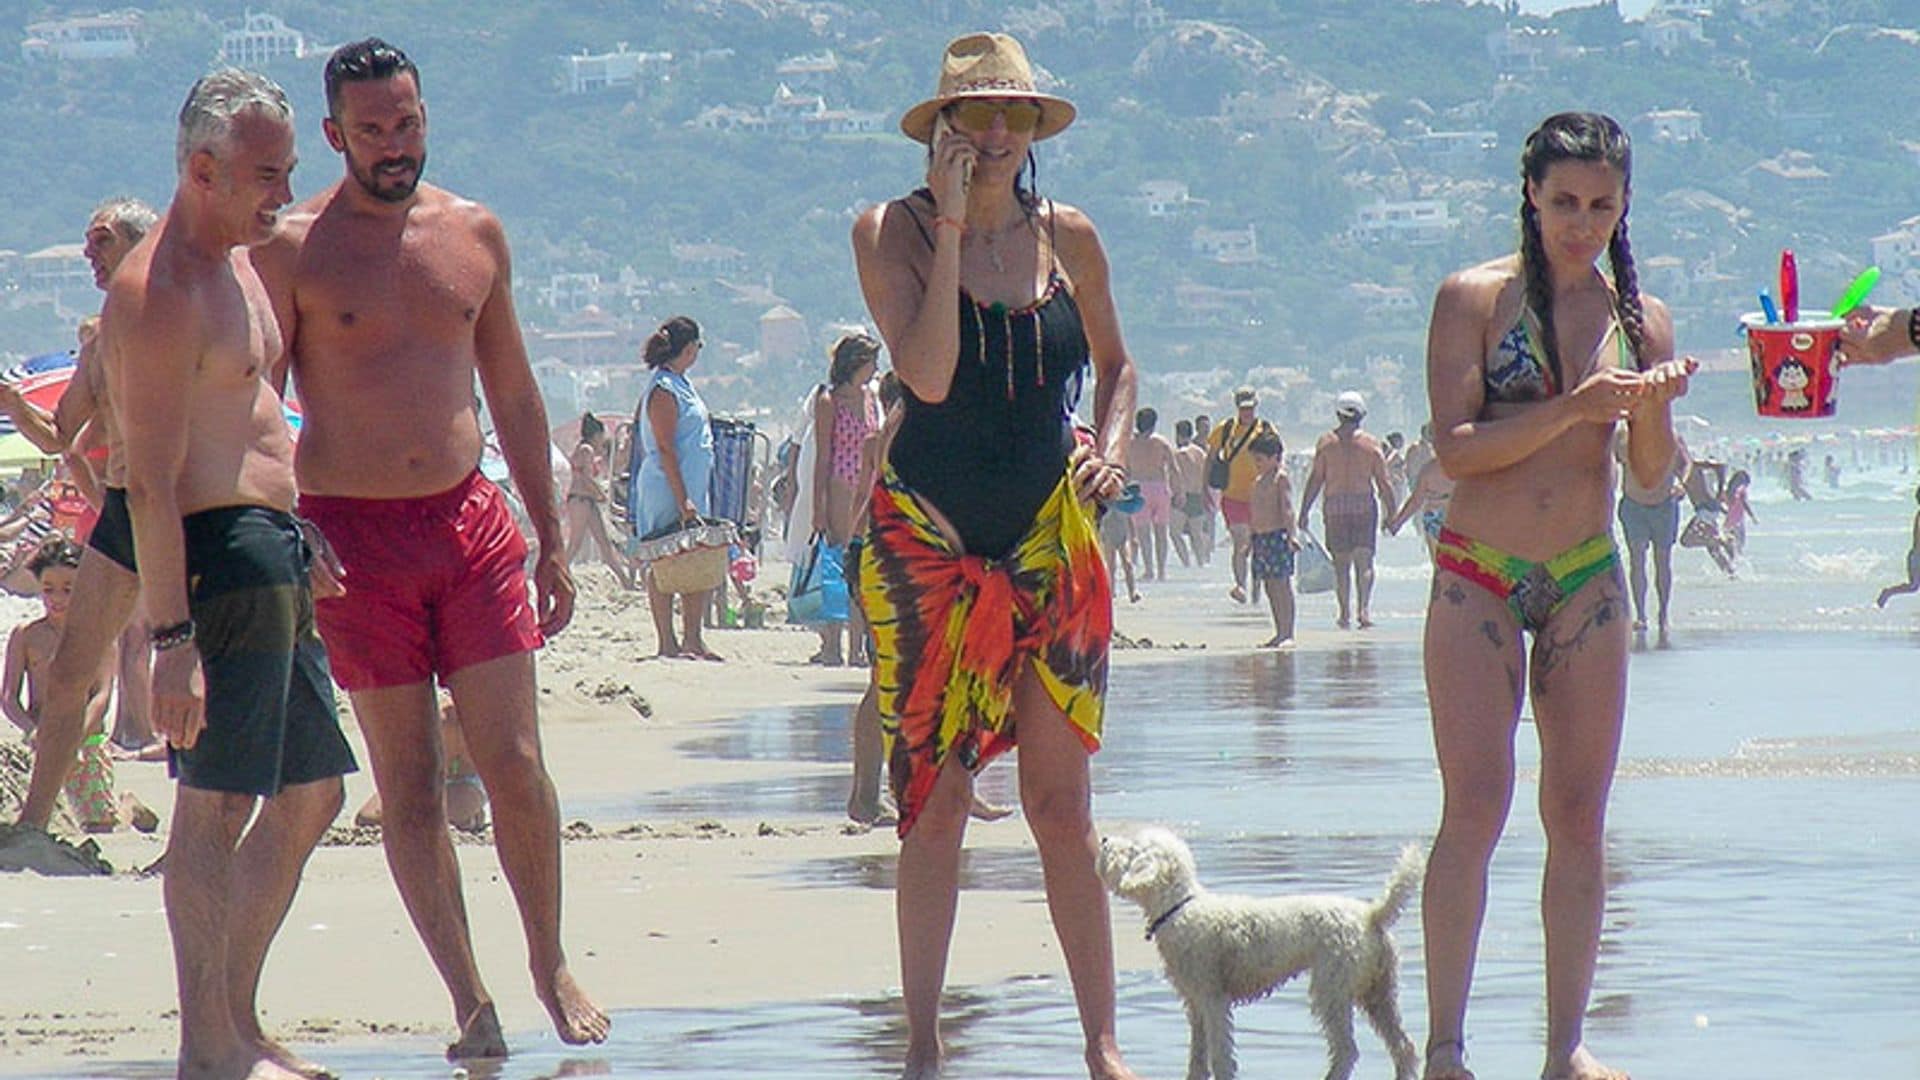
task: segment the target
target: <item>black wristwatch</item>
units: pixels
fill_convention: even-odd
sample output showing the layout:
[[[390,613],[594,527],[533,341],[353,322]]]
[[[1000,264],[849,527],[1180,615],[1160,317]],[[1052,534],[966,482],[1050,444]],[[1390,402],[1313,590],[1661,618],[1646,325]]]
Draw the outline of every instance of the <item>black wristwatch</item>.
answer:
[[[1916,350],[1920,350],[1920,304],[1908,309],[1907,332],[1910,345]]]
[[[192,643],[195,639],[195,622],[189,618],[177,623],[162,627],[155,628],[150,632],[149,643],[155,652],[165,652]]]

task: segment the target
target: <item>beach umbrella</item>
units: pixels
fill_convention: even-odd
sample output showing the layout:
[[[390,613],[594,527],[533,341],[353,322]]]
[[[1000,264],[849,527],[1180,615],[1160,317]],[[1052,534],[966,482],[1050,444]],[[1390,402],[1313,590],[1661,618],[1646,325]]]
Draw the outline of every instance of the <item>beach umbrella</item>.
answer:
[[[12,474],[30,466],[38,465],[47,460],[48,456],[22,434],[15,430],[0,437],[0,473]]]
[[[27,401],[50,412],[56,408],[75,371],[73,354],[62,352],[33,357],[0,373],[0,379],[14,386]],[[11,417],[0,413],[0,437],[17,435],[18,429]]]

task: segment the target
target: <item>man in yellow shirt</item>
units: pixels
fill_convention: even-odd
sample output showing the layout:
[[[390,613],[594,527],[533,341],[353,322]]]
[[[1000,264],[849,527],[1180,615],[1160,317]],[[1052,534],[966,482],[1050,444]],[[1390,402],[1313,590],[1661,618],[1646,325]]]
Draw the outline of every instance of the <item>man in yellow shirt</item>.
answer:
[[[1235,416],[1213,427],[1208,436],[1208,484],[1220,491],[1221,512],[1231,536],[1234,583],[1229,595],[1237,602],[1245,603],[1248,599],[1246,588],[1251,536],[1251,495],[1260,470],[1248,448],[1253,440],[1263,433],[1278,434],[1272,424],[1256,415],[1257,395],[1251,387],[1242,386],[1234,392]],[[1224,465],[1224,485],[1217,482],[1221,479]]]

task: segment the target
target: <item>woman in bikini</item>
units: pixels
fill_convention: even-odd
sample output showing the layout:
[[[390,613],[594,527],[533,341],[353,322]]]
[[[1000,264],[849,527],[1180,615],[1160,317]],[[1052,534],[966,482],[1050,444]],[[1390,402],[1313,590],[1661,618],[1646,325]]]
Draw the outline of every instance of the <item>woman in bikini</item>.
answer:
[[[880,343],[864,334],[850,334],[838,339],[833,348],[826,392],[814,394],[812,429],[816,440],[815,467],[811,490],[813,527],[842,558],[856,539],[855,525],[862,499],[860,490],[862,450],[879,429],[882,419],[880,404],[872,383],[878,361]],[[857,614],[857,605],[849,605],[849,620],[817,625],[822,647],[813,662],[837,666],[844,661],[858,666],[865,664],[864,627]],[[843,655],[841,640],[844,631],[848,643]]]
[[[1033,143],[1059,133],[1076,115],[1070,102],[1037,92],[1020,44],[1005,35],[974,34],[948,44],[936,96],[905,113],[901,130],[927,147],[926,188],[866,211],[854,226],[853,243],[862,291],[905,390],[901,420],[873,493],[860,584],[872,634],[889,778],[899,811],[897,922],[908,1027],[906,1078],[940,1073],[939,1004],[957,905],[959,860],[975,773],[1018,739],[1020,797],[1041,857],[1048,903],[1077,1000],[1089,1075],[1104,1080],[1132,1077],[1115,1043],[1114,963],[1108,902],[1096,872],[1088,757],[1100,742],[1112,604],[1095,537],[1094,502],[1120,495],[1122,448],[1135,403],[1135,373],[1120,334],[1104,251],[1091,222],[1078,210],[1037,197],[1022,176]],[[1072,420],[1088,365],[1095,374],[1095,436],[1078,441]]]
[[[1548,846],[1541,905],[1546,937],[1546,1079],[1619,1080],[1584,1047],[1582,1027],[1594,973],[1605,894],[1603,821],[1623,723],[1630,613],[1609,528],[1614,495],[1611,437],[1617,423],[1628,424],[1628,467],[1650,485],[1675,451],[1670,402],[1685,391],[1693,361],[1673,359],[1672,324],[1663,305],[1638,291],[1626,225],[1632,160],[1627,135],[1613,120],[1593,113],[1550,117],[1526,140],[1520,252],[1452,274],[1438,290],[1429,332],[1428,381],[1437,456],[1456,486],[1435,544],[1435,574],[1425,633],[1425,670],[1445,803],[1422,891],[1429,1017],[1426,1080],[1466,1079],[1464,1019],[1486,899],[1488,867],[1515,788],[1513,740],[1528,687],[1540,746],[1539,804]],[[1610,281],[1595,265],[1603,254],[1610,260]]]
[[[581,416],[579,440],[570,457],[570,480],[566,497],[567,523],[566,560],[570,566],[590,539],[595,544],[603,561],[615,574],[624,589],[632,590],[636,586],[631,570],[609,536],[605,518],[605,506],[608,500],[607,483],[609,439],[604,423],[589,411]]]

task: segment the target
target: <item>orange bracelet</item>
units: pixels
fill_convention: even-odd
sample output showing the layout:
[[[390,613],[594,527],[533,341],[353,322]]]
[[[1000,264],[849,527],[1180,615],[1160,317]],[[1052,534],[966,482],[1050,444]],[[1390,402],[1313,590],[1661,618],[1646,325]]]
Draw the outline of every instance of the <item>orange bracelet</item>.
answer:
[[[957,230],[962,236],[968,232],[968,227],[964,221],[938,214],[934,219],[933,223],[936,230],[941,226],[949,226]]]

